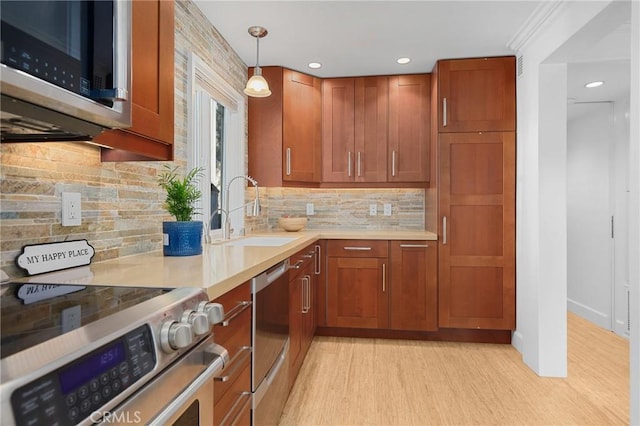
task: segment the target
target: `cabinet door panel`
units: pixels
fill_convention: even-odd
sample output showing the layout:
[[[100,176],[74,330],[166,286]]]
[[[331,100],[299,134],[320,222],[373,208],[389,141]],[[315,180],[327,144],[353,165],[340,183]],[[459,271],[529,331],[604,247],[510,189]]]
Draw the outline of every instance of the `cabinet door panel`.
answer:
[[[173,160],[174,115],[174,3],[163,1],[132,1],[132,84],[130,96],[132,108],[132,126],[127,129],[106,131],[94,138],[95,142],[114,148],[113,150],[102,149],[102,161],[159,160]]]
[[[440,135],[440,233],[442,237],[439,248],[439,326],[459,328],[515,329],[515,134],[511,132],[492,132],[488,133],[449,133]],[[444,225],[446,217],[446,240]]]
[[[324,182],[350,182],[354,180],[355,173],[354,168],[355,155],[354,148],[354,78],[337,78],[324,80],[322,84],[322,121],[323,159],[323,171],[322,178]]]
[[[438,62],[439,96],[439,132],[504,131],[515,131],[515,57],[502,57],[495,58],[448,60]]]
[[[426,182],[429,178],[430,132],[430,93],[431,87],[429,74],[419,75],[389,76],[389,124],[388,157],[389,161],[387,175],[389,182]]]
[[[362,328],[388,328],[388,295],[386,271],[386,259],[370,258],[351,258],[331,257],[328,261],[328,303],[327,326]]]
[[[355,124],[354,169],[353,173],[356,182],[387,182],[387,152],[388,130],[388,77],[363,77],[355,79]]]
[[[437,331],[437,242],[421,241],[391,241],[391,274],[390,281],[391,285],[390,328],[400,330]]]
[[[321,175],[321,88],[320,79],[311,76],[286,69],[283,69],[283,157],[283,181],[312,182],[319,182]]]

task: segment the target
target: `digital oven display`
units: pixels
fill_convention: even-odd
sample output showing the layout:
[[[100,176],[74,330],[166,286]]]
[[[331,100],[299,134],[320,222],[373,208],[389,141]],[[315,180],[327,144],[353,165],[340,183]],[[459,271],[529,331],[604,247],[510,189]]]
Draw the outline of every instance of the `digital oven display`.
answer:
[[[112,368],[116,366],[126,359],[124,343],[120,341],[92,355],[88,358],[59,373],[61,388],[63,394],[67,394],[93,378],[107,372]]]

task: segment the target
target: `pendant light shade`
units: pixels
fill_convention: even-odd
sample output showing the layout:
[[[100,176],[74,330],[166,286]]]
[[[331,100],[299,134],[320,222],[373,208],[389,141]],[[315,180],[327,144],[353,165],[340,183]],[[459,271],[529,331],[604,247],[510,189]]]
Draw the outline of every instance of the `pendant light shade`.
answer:
[[[257,42],[257,50],[256,65],[254,69],[254,74],[248,81],[244,90],[245,94],[252,97],[266,97],[270,96],[272,92],[270,90],[267,82],[263,76],[259,64],[259,42],[260,38],[265,37],[268,33],[265,28],[258,26],[253,26],[248,29],[250,35],[256,38]]]

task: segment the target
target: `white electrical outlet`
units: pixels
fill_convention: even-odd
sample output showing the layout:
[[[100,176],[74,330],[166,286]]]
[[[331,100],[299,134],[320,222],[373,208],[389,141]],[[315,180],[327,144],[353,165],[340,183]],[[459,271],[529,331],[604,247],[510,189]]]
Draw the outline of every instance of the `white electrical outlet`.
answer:
[[[81,225],[81,194],[79,193],[64,192],[61,194],[62,202],[62,226],[77,226]]]
[[[312,203],[307,203],[306,206],[306,215],[310,216],[315,214],[314,209],[314,204]]]
[[[392,214],[392,204],[388,203],[385,203],[384,206],[384,215],[387,216],[391,216]]]
[[[62,310],[61,315],[61,320],[62,332],[65,333],[81,327],[81,305],[77,305],[72,307]]]
[[[369,215],[372,216],[376,216],[377,214],[377,204],[370,204],[369,209]]]

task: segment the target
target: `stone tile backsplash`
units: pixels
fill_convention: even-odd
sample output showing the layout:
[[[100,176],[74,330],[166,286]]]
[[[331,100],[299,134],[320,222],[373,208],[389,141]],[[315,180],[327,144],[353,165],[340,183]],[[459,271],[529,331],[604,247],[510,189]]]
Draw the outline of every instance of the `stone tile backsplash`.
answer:
[[[278,230],[278,219],[284,215],[293,215],[306,216],[306,203],[313,203],[315,215],[308,216],[307,229],[352,229],[373,230],[377,229],[420,230],[424,229],[425,219],[425,189],[382,189],[378,188],[356,189],[321,189],[299,188],[262,188],[261,200],[263,207],[263,218],[250,218],[246,226],[253,227],[253,231],[268,230]],[[392,215],[387,217],[383,213],[383,207],[386,202],[392,205]],[[368,211],[371,204],[376,204],[377,216],[371,216]]]

